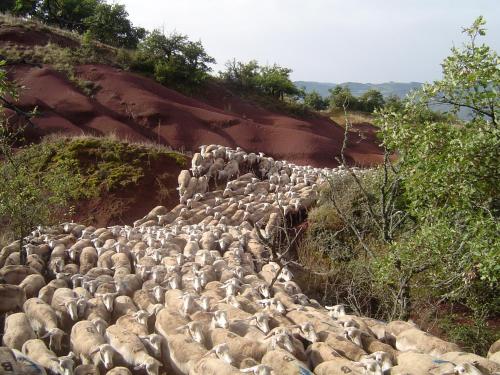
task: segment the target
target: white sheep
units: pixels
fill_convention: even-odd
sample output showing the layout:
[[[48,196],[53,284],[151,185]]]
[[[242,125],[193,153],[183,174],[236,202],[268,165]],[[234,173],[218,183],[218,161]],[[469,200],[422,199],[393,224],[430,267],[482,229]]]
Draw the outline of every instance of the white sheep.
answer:
[[[33,330],[25,313],[16,313],[10,315],[5,319],[3,339],[3,344],[9,348],[14,349],[21,350],[24,343],[28,340],[38,338]]]
[[[72,327],[71,334],[71,347],[74,353],[80,357],[82,363],[87,364],[91,362],[94,365],[98,367],[102,365],[107,371],[113,367],[113,350],[107,342],[102,334],[98,332],[97,328],[92,322],[85,320],[82,321],[78,322]]]
[[[119,353],[128,365],[133,366],[136,371],[143,369],[147,372],[148,375],[158,375],[159,367],[163,364],[148,353],[146,348],[140,338],[133,334],[116,325],[112,325],[107,328],[106,333],[106,337],[109,343],[117,353]]]

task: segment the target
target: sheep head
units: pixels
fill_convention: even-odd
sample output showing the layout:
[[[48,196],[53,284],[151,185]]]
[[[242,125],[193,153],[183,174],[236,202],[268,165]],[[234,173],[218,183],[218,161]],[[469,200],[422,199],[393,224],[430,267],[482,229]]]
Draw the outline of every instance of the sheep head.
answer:
[[[377,351],[377,352],[372,353],[363,357],[363,359],[359,362],[364,362],[366,358],[366,360],[371,360],[369,359],[376,361],[379,365],[383,373],[389,370],[393,365],[392,360],[389,354],[385,352],[381,351]]]
[[[269,317],[267,314],[259,312],[260,313],[256,313],[253,317],[255,319],[257,327],[264,333],[266,334],[270,332],[269,323]]]
[[[454,374],[457,375],[481,375],[482,373],[481,371],[477,369],[474,365],[471,364],[466,362],[455,366],[454,370]]]
[[[99,354],[99,359],[102,363],[106,370],[110,370],[113,366],[113,360],[114,350],[111,345],[107,344],[103,344],[98,346],[95,350],[88,354],[93,355],[97,353]]]
[[[325,308],[329,311],[329,315],[334,319],[337,319],[341,317],[346,315],[345,309],[345,305],[341,304],[337,305],[331,306],[325,306]]]
[[[135,371],[145,370],[148,375],[158,375],[159,371],[159,368],[163,365],[159,361],[152,357],[147,357],[143,362],[143,363],[135,367],[134,368]]]
[[[108,312],[112,312],[113,310],[114,301],[116,297],[119,294],[116,292],[111,292],[113,293],[108,293],[97,295],[100,296]]]
[[[223,343],[213,347],[205,356],[215,353],[218,358],[231,365],[233,362],[233,360],[229,353],[229,347],[227,343]]]
[[[72,352],[67,356],[65,356],[57,358],[58,364],[58,373],[62,374],[63,375],[73,375],[74,364],[74,360],[75,356]]]
[[[77,321],[78,320],[78,316],[77,299],[73,299],[63,303],[64,306],[67,312],[73,321]]]
[[[229,321],[227,316],[227,312],[219,310],[214,313],[213,320],[213,325],[217,328],[222,328],[227,329],[229,326]]]
[[[139,323],[143,325],[147,325],[147,322],[150,315],[147,311],[143,310],[141,310],[134,312],[132,315],[136,320]]]
[[[259,364],[259,365],[248,368],[242,369],[240,369],[240,372],[245,373],[252,373],[255,375],[270,375],[273,373],[272,368],[266,365]]]
[[[161,349],[163,340],[161,335],[155,333],[145,336],[140,336],[140,338],[149,348],[155,357],[160,358],[161,358],[162,354],[161,353]]]
[[[107,328],[108,328],[109,324],[104,319],[100,318],[95,318],[90,321],[95,325],[97,332],[104,336]]]
[[[193,340],[203,345],[204,345],[205,341],[205,336],[203,332],[203,325],[201,322],[197,321],[192,321],[187,324],[187,328]]]
[[[202,310],[206,312],[210,310],[210,305],[209,301],[210,301],[208,296],[201,296],[198,303]]]
[[[352,327],[346,327],[348,328],[344,328],[344,336],[351,341],[357,345],[361,347],[362,347],[362,342],[361,337],[363,332],[360,330],[356,328]]]
[[[62,337],[67,334],[62,330],[58,328],[53,328],[47,332],[42,338],[50,337],[49,338],[49,349],[53,351],[59,352],[61,349],[61,345]]]

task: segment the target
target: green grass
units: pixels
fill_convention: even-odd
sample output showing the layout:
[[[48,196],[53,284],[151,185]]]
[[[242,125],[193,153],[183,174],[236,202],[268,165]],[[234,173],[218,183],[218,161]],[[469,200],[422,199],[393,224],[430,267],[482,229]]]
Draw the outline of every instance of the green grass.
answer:
[[[129,68],[128,64],[132,59],[133,51],[115,48],[95,41],[85,42],[79,34],[48,26],[36,21],[22,19],[0,14],[0,26],[13,26],[39,33],[44,33],[64,38],[71,44],[76,44],[76,47],[63,47],[56,43],[49,43],[45,45],[19,45],[11,43],[5,43],[0,46],[0,55],[10,64],[16,64],[21,63],[50,65],[56,70],[62,73],[86,94],[91,95],[95,89],[93,83],[78,78],[76,74],[76,66],[84,64],[98,64],[109,65],[125,69]]]
[[[172,162],[182,167],[187,165],[188,158],[184,155],[162,146],[118,141],[112,138],[105,138],[82,136],[84,137],[53,137],[45,140],[40,144],[31,146],[22,151],[28,153],[35,169],[46,169],[61,163],[66,163],[70,165],[72,170],[81,175],[83,182],[78,195],[83,198],[98,196],[102,192],[116,192],[137,185],[143,177],[151,171],[155,164]]]

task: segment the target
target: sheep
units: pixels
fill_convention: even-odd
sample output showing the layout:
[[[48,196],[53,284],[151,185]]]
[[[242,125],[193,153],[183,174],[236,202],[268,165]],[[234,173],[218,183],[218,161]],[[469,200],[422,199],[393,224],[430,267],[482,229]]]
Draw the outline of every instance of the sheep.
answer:
[[[158,375],[159,369],[161,362],[149,355],[142,341],[134,334],[123,329],[123,328],[113,324],[106,329],[106,337],[109,343],[117,353],[119,353],[124,360],[128,365],[133,366],[135,371],[142,369],[146,371],[148,375]]]
[[[170,365],[176,374],[189,374],[199,360],[204,357],[207,351],[203,346],[185,335],[180,333],[176,334],[170,335],[167,341],[169,355],[168,360]]]
[[[127,296],[118,296],[114,299],[113,306],[112,315],[114,320],[123,315],[137,312],[138,310],[137,306],[136,306],[131,298]]]
[[[67,322],[69,318],[74,321],[78,320],[77,304],[78,296],[74,291],[68,288],[61,288],[56,290],[55,291],[51,303],[52,308],[54,309],[59,319],[62,323]]]
[[[87,364],[91,363],[98,368],[101,364],[107,371],[113,367],[113,350],[102,335],[98,332],[96,327],[92,322],[85,320],[76,323],[72,328],[70,338],[72,351],[81,358],[82,363]]]
[[[224,168],[223,170],[219,170],[217,178],[220,180],[229,180],[233,178],[239,174],[239,165],[237,161],[235,160],[231,160]]]
[[[229,355],[233,360],[238,367],[242,360],[249,357],[255,359],[256,361],[260,361],[268,349],[265,344],[246,338],[237,335],[223,328],[216,328],[211,330],[210,334],[210,338],[213,345],[217,345],[225,343],[228,345],[229,351]]]
[[[423,375],[429,374],[431,370],[436,374],[455,374],[454,368],[454,364],[448,361],[440,360],[430,355],[421,353],[411,352],[412,351],[401,353],[398,357],[398,365],[391,368],[390,373],[393,375],[404,375],[408,374]]]
[[[341,374],[364,375],[382,375],[382,371],[378,368],[376,372],[370,372],[366,370],[364,365],[360,363],[350,361],[344,358],[336,358],[333,360],[327,361],[320,364],[315,368],[315,374],[318,375]]]
[[[389,345],[381,342],[377,340],[368,334],[355,327],[345,327],[345,333],[348,338],[359,345],[369,353],[379,352],[383,352],[387,353],[390,357],[393,362],[397,356],[397,352]]]
[[[89,246],[82,249],[79,257],[80,271],[83,275],[87,274],[88,271],[93,268],[97,265],[98,257],[97,250],[93,247]]]
[[[186,189],[189,184],[191,177],[189,170],[182,170],[179,175],[178,178],[178,186],[177,190],[179,191],[179,196],[182,196],[185,192]]]
[[[95,366],[90,364],[83,364],[76,367],[73,373],[73,375],[100,375],[99,369]]]
[[[26,300],[26,294],[23,288],[17,285],[0,284],[0,299],[2,302],[0,305],[0,313],[5,313],[17,311],[21,310],[23,305]]]
[[[3,267],[5,264],[5,262],[9,255],[15,252],[19,252],[20,248],[20,242],[21,241],[17,240],[8,245],[3,247],[0,251],[0,267]]]
[[[320,363],[337,359],[341,356],[336,350],[326,343],[320,342],[315,342],[310,345],[306,350],[306,354],[309,367],[314,370]]]
[[[36,339],[37,337],[35,333],[30,325],[29,321],[25,313],[16,313],[10,315],[5,319],[3,339],[3,344],[9,348],[14,349],[21,350],[23,343],[31,339]]]
[[[206,357],[200,359],[193,367],[190,372],[190,374],[195,375],[232,375],[237,375],[242,373],[235,367],[218,358]]]
[[[440,356],[441,359],[449,361],[454,363],[457,365],[467,363],[475,364],[473,365],[479,370],[485,373],[493,373],[500,372],[500,364],[475,354],[462,352],[449,352]]]
[[[70,356],[58,358],[55,354],[47,348],[42,340],[38,339],[32,339],[25,342],[22,347],[22,352],[26,355],[33,359],[41,365],[56,374],[65,375],[71,375],[73,372],[74,363]]]
[[[37,296],[41,288],[45,286],[46,285],[45,280],[40,274],[33,274],[26,276],[26,277],[19,285],[20,287],[24,289],[26,294],[26,298],[31,298]]]
[[[115,367],[106,373],[106,375],[132,375],[132,374],[128,368],[124,367]]]
[[[133,333],[139,337],[143,336],[147,336],[149,334],[147,324],[147,320],[149,315],[145,310],[140,310],[135,313],[123,315],[119,317],[116,321],[116,325],[122,327],[128,331]]]
[[[403,331],[396,338],[396,348],[401,351],[411,351],[428,354],[436,356],[450,352],[459,352],[460,350],[459,346],[455,344],[447,342],[420,330],[415,328],[411,328]]]
[[[106,307],[102,299],[103,298],[93,298],[88,300],[85,307],[83,318],[89,320],[93,321],[95,319],[101,319],[107,322],[111,322],[111,314]]]
[[[270,367],[273,369],[274,374],[279,375],[287,375],[291,374],[302,375],[313,375],[311,371],[308,368],[306,364],[296,359],[293,355],[286,351],[281,349],[275,349],[267,352],[263,357],[261,363]],[[336,374],[335,372],[331,372],[328,374]]]
[[[66,333],[62,330],[58,328],[58,320],[57,315],[54,309],[44,301],[38,298],[32,298],[24,302],[23,309],[33,330],[39,338],[44,338],[49,337],[49,348],[58,352],[61,350],[61,342],[63,337]]]
[[[42,299],[45,303],[51,304],[54,292],[58,289],[61,288],[66,288],[68,285],[65,279],[56,279],[51,281],[47,284],[47,285],[41,288],[38,294],[38,298]]]
[[[492,357],[495,353],[500,352],[500,339],[499,339],[493,343],[490,347],[487,354],[487,358],[490,358],[491,355]]]
[[[27,276],[32,274],[36,274],[37,272],[28,266],[16,265],[8,265],[0,269],[0,280],[3,280],[5,284],[19,285]]]
[[[319,337],[320,341],[327,343],[344,357],[353,361],[357,361],[361,358],[367,354],[362,348],[350,341],[344,337],[337,334],[337,333],[322,331],[324,332],[320,332]]]

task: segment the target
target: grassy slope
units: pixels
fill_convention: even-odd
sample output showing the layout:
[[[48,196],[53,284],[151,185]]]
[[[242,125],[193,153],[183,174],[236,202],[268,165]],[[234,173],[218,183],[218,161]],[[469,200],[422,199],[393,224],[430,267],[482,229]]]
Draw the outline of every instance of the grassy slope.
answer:
[[[161,146],[150,144],[137,144],[120,141],[110,138],[79,137],[73,138],[60,137],[48,139],[40,144],[32,146],[22,152],[30,152],[33,156],[31,160],[35,166],[43,165],[47,168],[62,161],[69,162],[75,172],[82,176],[83,183],[79,192],[80,200],[75,203],[75,221],[96,225],[109,225],[121,223],[129,224],[134,220],[144,215],[156,205],[175,206],[178,202],[176,189],[177,174],[188,164],[188,157]]]

